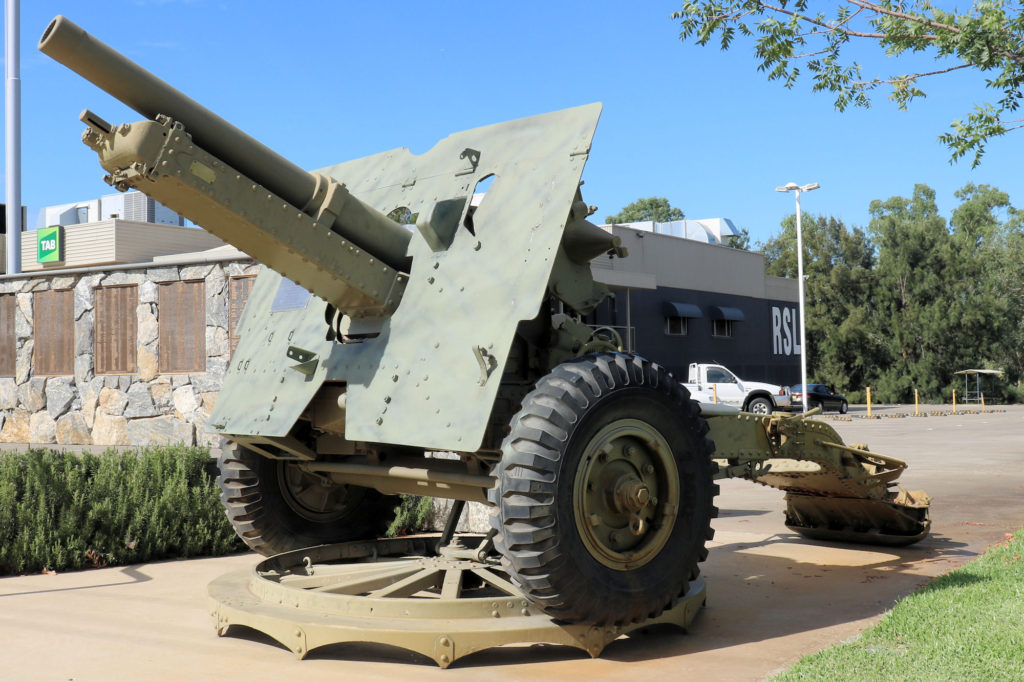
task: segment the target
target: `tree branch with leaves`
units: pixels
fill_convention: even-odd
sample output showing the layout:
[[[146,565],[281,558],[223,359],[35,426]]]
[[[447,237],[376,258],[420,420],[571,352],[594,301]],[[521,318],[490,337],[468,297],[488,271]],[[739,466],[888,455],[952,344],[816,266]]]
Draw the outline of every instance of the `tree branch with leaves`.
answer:
[[[681,20],[680,39],[706,46],[716,38],[722,50],[728,50],[738,36],[752,39],[759,70],[765,72],[770,80],[781,80],[788,89],[794,87],[806,67],[816,92],[828,91],[835,96],[835,107],[841,111],[850,106],[870,107],[872,91],[882,85],[891,88],[889,99],[905,110],[915,98],[926,96],[920,81],[965,69],[977,69],[986,75],[985,85],[1000,94],[996,103],[979,103],[963,118],[956,119],[938,139],[950,149],[952,162],[972,153],[972,168],[979,164],[989,140],[1024,127],[1024,118],[1017,116],[1024,83],[1024,11],[1020,5],[1002,0],[975,0],[968,11],[946,11],[929,2],[907,2],[848,0],[836,4],[831,15],[809,9],[822,6],[809,0],[777,0],[771,3],[758,0],[689,0],[672,17]],[[911,52],[929,54],[938,62],[938,68],[922,69],[899,75],[864,74],[862,65],[847,55],[853,43],[871,42],[888,57],[896,58]]]
[[[639,199],[625,206],[619,213],[606,216],[605,222],[610,224],[648,221],[665,222],[685,219],[685,214],[681,209],[672,206],[667,198],[661,197],[650,197]]]

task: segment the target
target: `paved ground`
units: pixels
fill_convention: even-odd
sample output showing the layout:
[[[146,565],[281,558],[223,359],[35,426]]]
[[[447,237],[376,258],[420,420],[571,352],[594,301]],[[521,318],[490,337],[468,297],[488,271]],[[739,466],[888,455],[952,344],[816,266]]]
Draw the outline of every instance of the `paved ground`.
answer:
[[[742,482],[726,481],[718,502],[722,512],[710,557],[703,570],[709,585],[709,603],[688,634],[666,630],[613,642],[599,659],[587,659],[575,650],[545,646],[504,648],[470,656],[444,672],[416,656],[385,648],[349,645],[324,648],[302,661],[257,633],[243,632],[216,638],[204,605],[206,584],[222,573],[252,565],[254,555],[160,563],[85,572],[0,579],[0,678],[7,680],[122,680],[205,679],[231,680],[424,679],[461,680],[486,676],[494,680],[683,678],[756,681],[791,664],[802,655],[848,639],[872,623],[896,601],[929,579],[965,562],[1024,523],[1024,406],[999,413],[830,422],[848,442],[867,442],[874,451],[908,460],[912,464],[903,481],[908,488],[923,488],[933,496],[933,535],[916,546],[897,550],[826,545],[797,537],[783,526],[781,493]],[[908,410],[882,408],[882,413]]]

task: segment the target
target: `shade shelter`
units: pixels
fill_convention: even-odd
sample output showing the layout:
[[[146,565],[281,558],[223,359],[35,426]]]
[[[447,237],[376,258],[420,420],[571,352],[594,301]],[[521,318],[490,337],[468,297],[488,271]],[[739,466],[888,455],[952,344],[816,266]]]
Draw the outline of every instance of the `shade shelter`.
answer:
[[[956,375],[964,375],[965,385],[963,397],[963,402],[981,402],[983,394],[981,387],[980,380],[982,375],[993,375],[1002,376],[1003,371],[990,369],[966,369],[955,372]],[[972,391],[970,379],[973,375],[974,381],[974,387]]]

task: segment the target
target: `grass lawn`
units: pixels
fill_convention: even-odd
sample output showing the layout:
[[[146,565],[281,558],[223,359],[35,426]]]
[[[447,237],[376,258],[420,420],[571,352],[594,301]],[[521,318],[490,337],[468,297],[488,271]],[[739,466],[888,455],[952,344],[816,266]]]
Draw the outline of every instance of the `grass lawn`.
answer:
[[[1024,528],[987,550],[978,560],[933,580],[919,591],[902,600],[874,626],[852,641],[806,657],[774,680],[856,680],[861,681],[1024,680]]]

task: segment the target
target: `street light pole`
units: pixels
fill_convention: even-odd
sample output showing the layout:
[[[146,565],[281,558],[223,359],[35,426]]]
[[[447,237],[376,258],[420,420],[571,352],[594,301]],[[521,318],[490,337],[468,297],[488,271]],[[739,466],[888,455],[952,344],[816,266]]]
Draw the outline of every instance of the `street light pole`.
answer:
[[[807,392],[807,351],[805,317],[805,283],[803,269],[803,257],[801,211],[800,196],[801,192],[808,192],[819,188],[819,183],[812,183],[801,186],[791,182],[784,186],[775,188],[779,192],[795,191],[797,244],[799,295],[800,340],[802,398],[802,406],[804,414],[808,411]]]
[[[21,90],[20,67],[20,0],[6,0],[5,9],[5,128],[6,156],[5,160],[6,180],[6,275],[21,273],[21,233],[23,229],[21,190]]]

